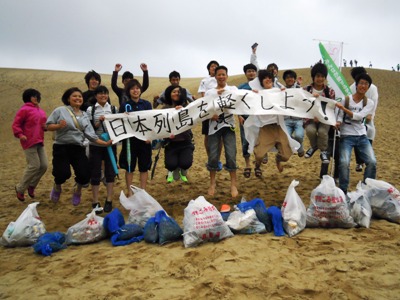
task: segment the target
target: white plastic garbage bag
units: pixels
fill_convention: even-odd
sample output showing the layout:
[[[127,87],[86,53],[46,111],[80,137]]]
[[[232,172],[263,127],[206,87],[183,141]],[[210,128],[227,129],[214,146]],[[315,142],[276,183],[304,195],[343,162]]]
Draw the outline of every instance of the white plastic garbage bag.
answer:
[[[130,211],[128,219],[127,224],[137,224],[143,228],[150,217],[154,217],[157,211],[164,210],[160,204],[149,194],[143,189],[133,186],[129,187],[132,189],[133,195],[128,198],[121,190],[120,198],[120,202],[124,208]]]
[[[293,180],[290,185],[288,189],[281,209],[283,221],[283,226],[287,234],[291,237],[297,234],[303,230],[306,226],[307,214],[306,208],[303,202],[295,189],[295,187],[299,185],[299,181]]]
[[[10,247],[23,246],[27,246],[35,244],[38,238],[46,232],[44,224],[41,220],[37,212],[36,208],[39,202],[35,202],[28,205],[28,206],[21,214],[15,222],[10,222],[3,234],[0,243],[4,246]]]
[[[233,236],[233,234],[229,228],[224,222],[220,213],[215,206],[208,202],[203,196],[200,196],[194,200],[191,200],[184,211],[184,221],[183,219],[184,231],[183,237],[185,247],[194,247],[204,242],[210,241],[213,242],[217,242],[223,239]]]

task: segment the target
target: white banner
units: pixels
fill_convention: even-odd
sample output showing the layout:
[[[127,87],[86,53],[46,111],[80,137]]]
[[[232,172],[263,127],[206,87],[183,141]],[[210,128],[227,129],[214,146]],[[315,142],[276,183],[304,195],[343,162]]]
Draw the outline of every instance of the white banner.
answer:
[[[336,65],[339,69],[341,69],[342,61],[342,48],[343,43],[335,42],[326,42],[322,43],[332,60]]]
[[[214,115],[219,115],[224,112],[225,114],[218,119],[216,130],[226,125],[225,120],[232,115],[286,115],[304,118],[312,118],[316,117],[323,123],[331,125],[335,125],[336,121],[334,111],[336,101],[322,97],[316,98],[306,91],[302,89],[287,89],[283,91],[276,89],[263,90],[256,93],[246,90],[240,90],[227,92],[216,98],[208,96],[196,100],[184,108],[178,109],[170,108],[172,109],[152,110],[106,115],[105,124],[111,139],[116,143],[124,139],[131,137],[135,137],[142,140],[150,140],[168,138],[171,134],[176,135],[190,129],[198,123],[211,118]]]

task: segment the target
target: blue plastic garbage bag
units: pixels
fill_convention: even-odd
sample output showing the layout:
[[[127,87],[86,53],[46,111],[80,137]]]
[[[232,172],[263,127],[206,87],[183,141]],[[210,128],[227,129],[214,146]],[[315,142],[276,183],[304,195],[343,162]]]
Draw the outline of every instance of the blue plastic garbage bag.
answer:
[[[220,212],[220,213],[222,217],[225,222],[228,220],[229,216],[231,213],[232,212]]]
[[[258,220],[264,224],[266,228],[267,232],[272,232],[273,228],[272,221],[269,215],[268,214],[267,209],[262,199],[258,198],[256,198],[250,201],[240,203],[236,206],[243,212],[244,212],[250,209],[254,209],[256,213]]]
[[[154,217],[149,218],[144,228],[144,238],[146,242],[151,243],[158,243],[161,245],[178,240],[182,238],[183,231],[174,219],[168,216],[164,210],[159,210],[161,211],[157,211]]]
[[[283,227],[282,216],[281,209],[275,206],[270,206],[267,210],[268,215],[269,215],[273,225],[273,229],[275,236],[283,236],[285,235]]]
[[[143,230],[139,225],[135,224],[124,224],[118,231],[118,240],[128,240],[134,237],[143,236]]]
[[[146,223],[144,227],[144,240],[149,243],[158,243],[159,238],[158,233],[157,227],[158,225],[155,220],[155,217],[150,217]]]
[[[167,215],[165,211],[161,210],[156,213],[155,217],[155,221],[158,225],[158,230],[159,244],[162,245],[166,243],[176,241],[182,239],[183,231],[181,228],[174,219],[168,216]]]
[[[118,208],[114,208],[112,212],[111,212],[104,218],[103,223],[103,227],[106,229],[107,233],[111,235],[121,228],[125,223],[124,218],[122,214]]]
[[[116,208],[104,218],[103,225],[107,232],[111,234],[111,241],[112,245],[117,246],[121,246],[128,245],[134,242],[140,242],[143,238],[143,232],[139,225],[133,224],[125,224],[125,222],[122,213]]]
[[[51,233],[49,232],[40,236],[37,241],[33,246],[35,252],[39,254],[41,254],[45,256],[49,256],[53,253],[65,248],[66,248],[66,237],[64,233],[59,232],[55,232]]]

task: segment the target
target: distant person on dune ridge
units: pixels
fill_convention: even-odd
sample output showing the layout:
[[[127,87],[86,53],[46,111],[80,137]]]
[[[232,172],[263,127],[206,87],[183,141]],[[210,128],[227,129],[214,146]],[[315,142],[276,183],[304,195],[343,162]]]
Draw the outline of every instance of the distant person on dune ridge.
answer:
[[[119,103],[119,107],[125,101],[129,99],[125,93],[125,89],[128,82],[132,79],[134,79],[134,75],[129,71],[125,71],[122,76],[122,82],[124,86],[124,88],[122,88],[118,87],[117,83],[118,75],[119,71],[124,67],[120,64],[118,62],[115,66],[112,76],[111,81],[111,87],[114,92],[118,97]],[[140,67],[143,72],[143,82],[141,90],[142,94],[143,93],[148,89],[149,85],[149,80],[148,69],[147,64],[141,62]]]
[[[47,119],[45,111],[39,107],[41,96],[40,92],[34,89],[28,89],[23,92],[22,99],[24,104],[17,112],[12,125],[12,128],[14,136],[19,139],[25,155],[27,164],[22,178],[15,188],[17,198],[21,201],[25,201],[25,190],[28,190],[28,194],[31,198],[35,198],[35,190],[41,178],[46,172],[48,165],[47,156],[44,147],[44,132],[46,129],[46,119]]]

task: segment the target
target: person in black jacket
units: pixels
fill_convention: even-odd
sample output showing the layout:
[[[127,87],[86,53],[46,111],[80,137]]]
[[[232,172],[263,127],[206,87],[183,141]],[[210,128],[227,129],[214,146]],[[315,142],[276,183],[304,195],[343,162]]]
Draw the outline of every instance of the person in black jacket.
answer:
[[[83,103],[81,107],[81,111],[86,111],[89,106],[94,105],[97,101],[95,97],[95,91],[97,88],[101,83],[101,75],[96,72],[96,71],[92,70],[88,72],[87,72],[84,78],[87,86],[88,86],[88,90],[82,93],[83,99]]]
[[[121,88],[117,86],[118,73],[122,68],[121,64],[117,63],[113,72],[111,80],[111,85],[112,89],[117,96],[118,96],[119,102],[119,106],[128,99],[130,97],[126,97],[125,90],[127,84],[130,80],[134,79],[134,77],[132,73],[128,71],[125,71],[122,76],[122,82],[125,88]],[[141,90],[141,93],[143,93],[148,89],[149,85],[149,78],[147,65],[143,62],[140,66],[140,67],[143,72],[143,82]]]

